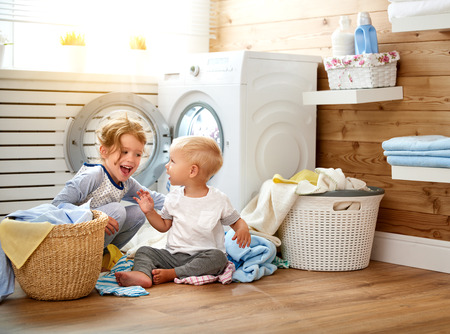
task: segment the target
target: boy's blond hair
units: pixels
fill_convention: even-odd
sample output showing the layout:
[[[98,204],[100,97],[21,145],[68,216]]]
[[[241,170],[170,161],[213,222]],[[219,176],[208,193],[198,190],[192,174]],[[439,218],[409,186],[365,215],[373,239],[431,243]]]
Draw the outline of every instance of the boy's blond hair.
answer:
[[[96,134],[100,144],[106,147],[112,153],[120,149],[121,149],[120,142],[120,137],[125,134],[133,135],[136,139],[145,145],[147,140],[145,131],[144,131],[143,127],[139,121],[130,118],[129,119],[127,115],[114,118],[107,122],[106,124],[96,131]]]
[[[183,136],[174,139],[169,150],[178,150],[188,162],[193,165],[197,165],[199,168],[200,175],[207,180],[219,171],[223,164],[223,160],[222,153],[216,141],[210,137],[198,136]]]

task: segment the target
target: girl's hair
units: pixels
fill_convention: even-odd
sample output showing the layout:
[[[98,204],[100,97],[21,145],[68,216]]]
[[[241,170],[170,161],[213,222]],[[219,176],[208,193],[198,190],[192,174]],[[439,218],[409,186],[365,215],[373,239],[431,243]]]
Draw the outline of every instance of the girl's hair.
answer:
[[[222,153],[216,141],[210,137],[198,136],[182,136],[174,139],[169,150],[176,150],[183,154],[184,158],[191,164],[196,165],[199,167],[200,174],[207,180],[219,171],[223,164],[223,160]]]
[[[133,135],[136,139],[145,145],[147,140],[145,131],[142,126],[138,121],[133,119],[129,119],[127,115],[125,115],[110,120],[104,125],[99,129],[96,132],[97,137],[101,145],[102,145],[109,149],[111,154],[112,153],[120,149],[121,149],[120,142],[120,137],[125,134]]]

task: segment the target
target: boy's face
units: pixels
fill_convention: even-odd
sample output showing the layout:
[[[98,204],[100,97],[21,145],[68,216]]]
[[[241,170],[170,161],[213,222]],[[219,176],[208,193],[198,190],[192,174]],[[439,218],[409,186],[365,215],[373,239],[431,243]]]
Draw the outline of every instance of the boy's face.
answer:
[[[189,180],[192,168],[192,166],[183,155],[179,150],[171,150],[170,154],[170,158],[169,162],[165,165],[167,174],[169,175],[170,185],[185,185],[186,181]]]
[[[123,134],[120,138],[120,149],[110,152],[107,147],[100,146],[100,152],[103,159],[103,164],[114,181],[118,184],[127,180],[134,174],[139,166],[144,149],[144,144],[139,141],[136,137],[130,134]]]

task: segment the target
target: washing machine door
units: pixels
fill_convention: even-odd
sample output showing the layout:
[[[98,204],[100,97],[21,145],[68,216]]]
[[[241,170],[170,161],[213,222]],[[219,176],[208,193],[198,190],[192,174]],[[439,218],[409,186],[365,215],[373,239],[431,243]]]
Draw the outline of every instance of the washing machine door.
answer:
[[[158,109],[149,101],[142,97],[132,93],[109,93],[98,98],[85,105],[82,109],[70,123],[66,131],[65,148],[65,155],[67,164],[72,172],[77,172],[84,162],[93,163],[100,163],[100,157],[98,149],[99,142],[94,132],[112,118],[127,115],[127,117],[139,120],[147,135],[147,141],[142,159],[139,167],[133,176],[137,180],[144,186],[149,187],[160,177],[169,158],[169,148],[171,141],[169,127]]]
[[[186,106],[180,115],[174,133],[174,137],[194,135],[212,137],[217,143],[223,153],[224,148],[224,138],[223,129],[219,118],[216,112],[209,104],[202,102],[195,102]]]

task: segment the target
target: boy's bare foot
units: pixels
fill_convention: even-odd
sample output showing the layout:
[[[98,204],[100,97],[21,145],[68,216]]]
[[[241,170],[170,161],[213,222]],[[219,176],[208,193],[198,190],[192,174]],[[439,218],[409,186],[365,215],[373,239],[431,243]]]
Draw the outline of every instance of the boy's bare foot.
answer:
[[[153,269],[152,273],[153,277],[153,282],[155,285],[173,281],[177,276],[175,272],[175,269]]]
[[[140,286],[144,288],[150,288],[152,285],[152,279],[144,273],[139,271],[133,271],[125,272],[127,271],[124,271],[120,272],[116,272],[115,274],[116,280],[120,287],[121,286],[125,287],[132,286]]]

